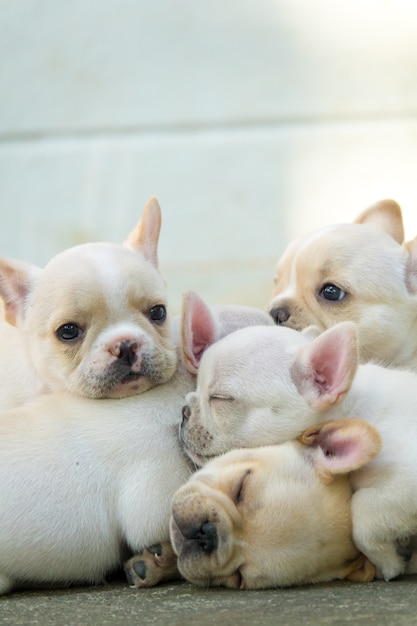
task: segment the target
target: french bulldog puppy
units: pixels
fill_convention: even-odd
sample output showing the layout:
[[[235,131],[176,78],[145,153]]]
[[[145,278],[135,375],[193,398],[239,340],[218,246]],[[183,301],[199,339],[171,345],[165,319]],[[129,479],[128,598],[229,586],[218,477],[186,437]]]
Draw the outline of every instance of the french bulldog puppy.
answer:
[[[121,564],[127,553],[144,553],[131,560],[126,569],[130,580],[136,587],[154,584],[162,578],[178,577],[175,560],[160,551],[169,541],[170,502],[175,491],[189,477],[194,467],[183,453],[177,435],[179,418],[185,394],[195,387],[195,372],[205,345],[247,324],[274,323],[265,311],[243,306],[222,306],[210,308],[192,291],[184,295],[182,318],[172,320],[172,335],[177,338],[176,371],[169,381],[158,385],[142,394],[121,399],[93,399],[63,392],[46,394],[18,408],[0,412],[0,595],[19,587],[35,587],[42,584],[64,586],[73,583],[100,583],[112,569]],[[156,576],[145,571],[147,562],[160,569]]]
[[[314,325],[322,331],[341,321],[354,321],[358,327],[360,355],[362,362],[372,360],[387,365],[417,369],[417,238],[403,245],[404,231],[401,210],[397,203],[392,200],[385,200],[377,203],[364,212],[351,224],[336,224],[322,228],[291,243],[279,259],[274,280],[275,285],[269,311],[277,324],[298,330]]]
[[[375,568],[356,548],[352,540],[351,502],[352,490],[348,475],[354,476],[376,456],[381,446],[379,434],[370,424],[357,419],[326,422],[306,431],[298,441],[256,448],[233,450],[212,460],[190,478],[174,495],[170,527],[172,544],[178,556],[178,568],[187,580],[201,586],[224,586],[239,589],[254,589],[315,583],[337,579],[369,581],[374,578]]]
[[[398,549],[398,541],[417,534],[417,373],[407,370],[389,369],[371,363],[359,365],[356,326],[350,322],[341,322],[319,335],[313,328],[300,332],[287,328],[250,328],[240,330],[208,348],[201,359],[198,373],[196,390],[187,395],[179,434],[185,450],[194,462],[201,465],[213,457],[235,448],[277,444],[295,439],[305,430],[323,421],[356,417],[364,420],[376,427],[382,438],[382,452],[370,463],[350,476],[354,494],[352,499],[353,537],[356,547],[377,567],[378,575],[388,580],[404,573],[406,564]]]
[[[22,262],[0,259],[0,295],[4,301],[4,318],[0,323],[0,410],[20,405],[43,393],[65,391],[92,398],[120,398],[140,393],[171,378],[176,368],[176,354],[169,330],[166,287],[158,269],[157,248],[161,222],[160,208],[156,198],[150,198],[144,210],[141,220],[123,245],[108,243],[90,243],[73,247],[57,255],[43,269]]]

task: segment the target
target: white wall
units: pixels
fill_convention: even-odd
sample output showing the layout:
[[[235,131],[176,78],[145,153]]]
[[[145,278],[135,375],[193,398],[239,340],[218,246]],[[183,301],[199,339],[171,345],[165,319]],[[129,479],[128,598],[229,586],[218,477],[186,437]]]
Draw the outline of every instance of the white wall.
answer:
[[[394,197],[404,208],[407,236],[417,235],[417,4],[409,0],[170,0],[0,0],[0,254],[42,264],[64,247],[88,240],[121,241],[135,224],[149,195],[157,195],[164,215],[159,254],[174,311],[178,309],[182,291],[191,286],[210,302],[242,302],[265,306],[269,298],[276,259],[290,240],[299,234],[329,222],[349,221],[369,204],[384,197]]]

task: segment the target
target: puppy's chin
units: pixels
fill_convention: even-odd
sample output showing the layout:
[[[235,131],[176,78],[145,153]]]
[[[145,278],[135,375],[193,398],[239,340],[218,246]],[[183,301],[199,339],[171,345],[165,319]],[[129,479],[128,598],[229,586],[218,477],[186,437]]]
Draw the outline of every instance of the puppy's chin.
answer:
[[[148,378],[141,375],[131,375],[128,380],[124,380],[117,384],[105,394],[105,398],[121,399],[119,398],[127,397],[139,394],[153,387],[157,384]]]

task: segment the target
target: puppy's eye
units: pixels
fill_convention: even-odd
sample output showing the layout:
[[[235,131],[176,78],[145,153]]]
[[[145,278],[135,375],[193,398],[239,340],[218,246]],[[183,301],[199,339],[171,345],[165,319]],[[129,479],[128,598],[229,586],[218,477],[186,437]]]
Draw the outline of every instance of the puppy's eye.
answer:
[[[57,338],[65,342],[72,341],[80,337],[81,331],[77,324],[73,323],[66,323],[58,328],[56,332]]]
[[[234,399],[234,398],[226,394],[216,393],[211,395],[210,396],[209,400],[214,400],[233,401]]]
[[[166,308],[164,305],[156,305],[149,310],[149,316],[151,320],[157,323],[161,323],[165,321],[167,315]]]
[[[346,292],[342,289],[333,284],[325,284],[319,293],[319,296],[326,300],[331,301],[339,301],[343,300],[346,296]]]
[[[249,468],[243,475],[238,483],[237,483],[235,492],[233,498],[234,503],[236,506],[242,503],[244,499],[244,493],[246,482],[249,476],[252,472]]]

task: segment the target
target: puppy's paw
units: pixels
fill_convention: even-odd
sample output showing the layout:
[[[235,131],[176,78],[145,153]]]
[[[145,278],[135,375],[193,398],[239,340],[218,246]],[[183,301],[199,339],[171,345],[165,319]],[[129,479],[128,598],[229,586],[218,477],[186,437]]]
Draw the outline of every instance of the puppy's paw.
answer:
[[[378,558],[377,569],[377,577],[388,581],[392,580],[401,576],[405,573],[406,567],[406,563],[411,556],[396,553],[395,554],[386,555],[384,559]]]
[[[177,559],[170,542],[163,542],[149,547],[142,552],[134,556],[124,564],[124,568],[127,579],[130,585],[135,588],[150,587],[154,586],[160,583],[181,578],[177,568]]]

